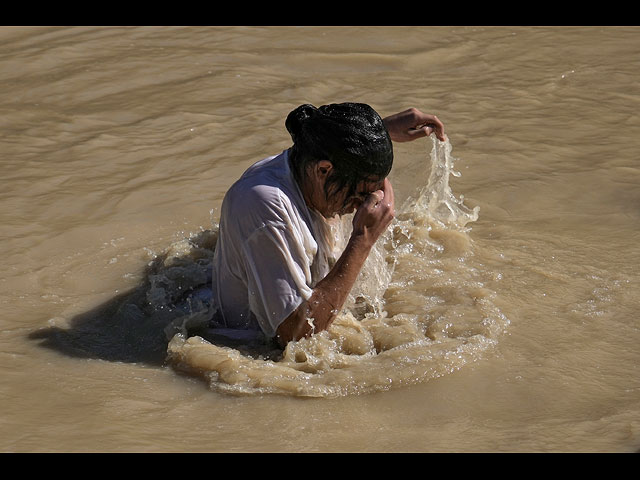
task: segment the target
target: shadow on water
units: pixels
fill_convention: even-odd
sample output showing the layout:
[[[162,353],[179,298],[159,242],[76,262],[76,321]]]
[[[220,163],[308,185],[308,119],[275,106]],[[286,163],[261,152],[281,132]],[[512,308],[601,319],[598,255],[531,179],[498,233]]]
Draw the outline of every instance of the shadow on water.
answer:
[[[40,341],[40,345],[73,357],[84,358],[94,358],[112,361],[163,365],[168,342],[163,330],[165,325],[150,312],[146,312],[138,306],[144,305],[146,298],[146,288],[142,286],[120,295],[86,312],[72,318],[66,327],[52,326],[32,332],[29,336],[30,339]]]
[[[184,310],[177,308],[189,294],[200,286],[206,285],[210,278],[210,271],[217,235],[216,230],[206,230],[173,245],[147,265],[139,285],[59,325],[55,324],[30,333],[27,338],[39,342],[40,346],[77,358],[92,358],[115,362],[140,363],[156,366],[166,365],[169,338],[165,332],[167,326],[184,316]],[[253,356],[263,355],[265,347],[218,335],[211,329],[189,331],[189,335],[200,335],[211,343],[240,350],[244,353]],[[267,348],[272,351],[271,343]]]

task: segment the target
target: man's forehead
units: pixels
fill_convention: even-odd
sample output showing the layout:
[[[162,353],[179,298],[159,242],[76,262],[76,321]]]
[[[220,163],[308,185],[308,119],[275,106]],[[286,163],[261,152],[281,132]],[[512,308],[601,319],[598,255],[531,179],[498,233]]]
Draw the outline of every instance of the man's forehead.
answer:
[[[380,179],[378,176],[373,178],[369,178],[362,181],[358,184],[358,190],[362,192],[366,190],[369,193],[381,189],[384,183],[384,178]]]

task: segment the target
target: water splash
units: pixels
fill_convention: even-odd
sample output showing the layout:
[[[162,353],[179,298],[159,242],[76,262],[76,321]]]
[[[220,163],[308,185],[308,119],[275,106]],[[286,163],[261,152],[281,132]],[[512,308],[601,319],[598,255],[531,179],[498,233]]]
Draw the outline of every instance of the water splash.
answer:
[[[472,209],[464,205],[464,196],[457,197],[453,194],[450,184],[450,176],[461,177],[460,173],[454,169],[454,161],[458,160],[451,155],[452,147],[448,139],[442,142],[432,136],[433,146],[430,156],[431,164],[431,171],[427,185],[421,192],[415,205],[409,208],[424,208],[430,213],[434,221],[449,228],[463,229],[468,223],[475,222],[478,218],[480,208],[477,206]]]
[[[497,294],[484,286],[493,274],[474,261],[474,247],[467,224],[477,220],[479,209],[466,207],[463,197],[454,196],[450,184],[450,175],[456,176],[450,142],[433,139],[429,182],[398,210],[397,218],[385,236],[377,243],[351,292],[348,302],[328,330],[288,344],[284,351],[250,352],[249,345],[235,346],[219,345],[202,335],[190,336],[183,331],[173,336],[168,347],[169,360],[176,367],[203,376],[213,390],[236,394],[251,395],[269,393],[297,396],[323,397],[367,393],[426,381],[452,372],[479,359],[496,344],[509,322],[493,302]],[[336,239],[346,241],[350,232],[350,217],[333,226]]]

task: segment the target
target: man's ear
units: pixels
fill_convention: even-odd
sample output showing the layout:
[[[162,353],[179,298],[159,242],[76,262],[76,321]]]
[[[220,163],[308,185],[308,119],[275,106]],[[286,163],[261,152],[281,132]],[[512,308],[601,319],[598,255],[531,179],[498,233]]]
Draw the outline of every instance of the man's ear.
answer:
[[[333,168],[333,166],[331,162],[327,160],[321,160],[316,163],[314,170],[315,169],[317,175],[322,178],[325,179],[328,177]]]

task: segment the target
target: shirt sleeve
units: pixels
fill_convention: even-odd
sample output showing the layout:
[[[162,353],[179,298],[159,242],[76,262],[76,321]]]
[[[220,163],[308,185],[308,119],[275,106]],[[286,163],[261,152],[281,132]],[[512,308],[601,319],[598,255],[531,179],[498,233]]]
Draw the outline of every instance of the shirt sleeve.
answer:
[[[254,313],[260,326],[267,335],[275,336],[278,326],[305,300],[311,296],[312,290],[306,282],[309,275],[309,262],[299,238],[286,225],[266,224],[252,233],[242,246],[245,265],[250,310]]]

